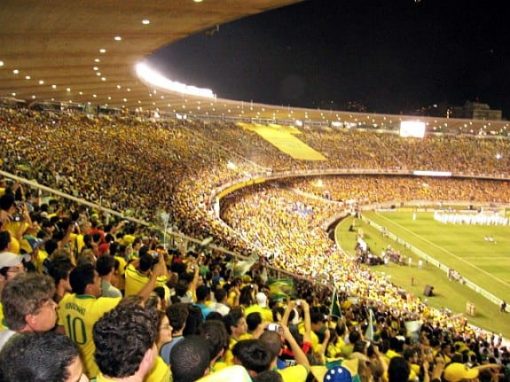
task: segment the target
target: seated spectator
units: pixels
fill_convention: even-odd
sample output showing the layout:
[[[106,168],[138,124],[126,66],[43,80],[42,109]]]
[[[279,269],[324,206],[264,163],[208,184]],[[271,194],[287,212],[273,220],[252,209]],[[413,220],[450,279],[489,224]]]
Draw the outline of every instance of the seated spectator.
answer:
[[[0,350],[10,338],[17,333],[38,332],[45,332],[54,328],[57,320],[56,308],[57,306],[53,299],[55,289],[53,281],[50,277],[35,273],[22,273],[10,280],[2,291],[1,297],[5,322],[8,329],[0,332]]]
[[[18,382],[22,381],[39,382],[84,382],[89,380],[83,372],[83,366],[77,348],[67,336],[51,332],[44,333],[27,333],[14,336],[4,347],[0,353],[0,380],[4,382]]]
[[[97,321],[93,328],[93,339],[95,347],[95,360],[99,369],[99,373],[97,377],[97,382],[116,381],[142,381],[151,371],[154,367],[157,356],[156,340],[157,330],[155,317],[149,311],[138,305],[129,304],[120,306],[108,312]]]

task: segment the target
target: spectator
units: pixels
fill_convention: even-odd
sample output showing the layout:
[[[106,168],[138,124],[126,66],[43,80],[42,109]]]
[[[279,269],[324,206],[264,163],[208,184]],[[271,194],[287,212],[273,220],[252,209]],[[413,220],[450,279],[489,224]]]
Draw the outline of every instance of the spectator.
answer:
[[[55,290],[53,280],[47,276],[35,273],[22,273],[10,280],[2,291],[2,302],[4,318],[8,329],[0,332],[0,350],[4,346],[8,339],[17,333],[38,332],[44,332],[49,331],[54,328],[57,320],[56,307],[56,303],[52,300]]]
[[[210,294],[211,292],[209,287],[205,285],[200,285],[196,290],[196,305],[200,308],[204,321],[207,316],[212,310],[208,305],[208,304],[210,300]]]
[[[215,372],[219,368],[224,366],[224,362],[220,361],[228,347],[229,337],[224,325],[222,321],[208,320],[203,323],[200,329],[199,335],[207,341],[209,348],[211,363],[211,372]]]
[[[89,380],[83,373],[83,366],[77,349],[73,342],[66,336],[50,332],[45,333],[27,333],[14,336],[4,347],[0,353],[0,379],[4,382],[18,382],[22,381],[39,382],[84,382]]]
[[[170,305],[167,309],[166,312],[169,321],[169,325],[173,328],[172,339],[168,342],[162,345],[159,353],[165,362],[170,366],[170,359],[171,353],[173,348],[176,344],[184,339],[183,334],[188,316],[189,315],[188,304],[180,303]]]
[[[153,315],[138,305],[128,305],[120,306],[108,312],[93,325],[93,339],[95,346],[95,359],[100,373],[97,378],[98,382],[111,380],[120,381],[142,381],[154,367],[157,356],[156,340],[157,332],[156,323]]]
[[[46,262],[48,273],[53,279],[55,283],[55,291],[54,300],[58,303],[61,301],[65,294],[71,293],[72,290],[69,279],[69,275],[71,271],[74,267],[70,259],[66,256],[57,256],[52,259]]]
[[[128,296],[138,294],[150,280],[151,276],[154,272],[154,268],[159,264],[161,274],[156,278],[156,286],[161,286],[165,288],[165,299],[168,300],[170,295],[166,283],[168,280],[168,273],[166,267],[165,260],[163,255],[159,255],[155,257],[151,254],[146,253],[141,255],[140,258],[129,264],[125,271],[125,295]]]
[[[73,293],[65,296],[59,304],[59,330],[67,335],[77,344],[83,358],[86,373],[89,378],[94,378],[99,372],[94,360],[94,343],[92,340],[92,329],[95,323],[99,318],[119,304],[121,298],[111,298],[101,297],[101,280],[93,264],[83,264],[72,270],[70,274],[70,281]],[[144,299],[148,298],[154,287],[157,278],[165,264],[156,266],[147,284],[139,291],[138,295]]]
[[[238,307],[231,309],[228,315],[224,317],[224,321],[226,329],[230,336],[229,348],[225,356],[225,362],[229,365],[233,365],[233,357],[232,350],[236,343],[242,339],[246,338],[247,329],[247,325],[242,308]]]
[[[225,316],[229,313],[230,309],[226,303],[227,301],[227,293],[225,289],[224,288],[220,288],[218,287],[214,292],[214,297],[216,302],[211,305],[211,308],[215,311],[219,313],[223,316]]]
[[[96,265],[96,269],[101,279],[101,295],[104,297],[122,297],[120,290],[113,286],[111,282],[113,276],[115,272],[115,260],[112,256],[108,255],[103,255],[98,258]]]
[[[185,338],[176,345],[171,354],[170,361],[173,380],[175,382],[193,382],[208,374],[210,369],[210,355],[208,345],[206,339],[193,335]]]

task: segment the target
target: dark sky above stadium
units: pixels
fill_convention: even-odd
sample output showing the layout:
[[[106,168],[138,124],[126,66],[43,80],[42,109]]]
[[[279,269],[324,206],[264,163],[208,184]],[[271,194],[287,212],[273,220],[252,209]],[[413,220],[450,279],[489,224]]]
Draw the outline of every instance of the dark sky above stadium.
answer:
[[[150,60],[171,78],[198,86],[211,88],[220,97],[282,105],[344,109],[350,100],[366,105],[368,111],[386,113],[409,113],[423,106],[445,103],[452,105],[462,105],[467,100],[477,100],[490,104],[492,108],[502,108],[505,117],[510,117],[510,13],[507,1],[434,0],[311,0],[220,26],[216,29],[200,33],[162,49]]]

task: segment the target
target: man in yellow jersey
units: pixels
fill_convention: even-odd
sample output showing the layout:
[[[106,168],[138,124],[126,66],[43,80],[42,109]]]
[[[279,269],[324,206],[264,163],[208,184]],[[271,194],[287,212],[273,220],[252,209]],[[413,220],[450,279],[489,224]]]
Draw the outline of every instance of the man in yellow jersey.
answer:
[[[149,280],[153,267],[160,261],[165,261],[163,253],[142,253],[139,258],[140,259],[134,261],[127,266],[125,272],[125,295],[127,296],[136,295],[146,284]],[[156,285],[165,288],[165,299],[168,300],[170,296],[170,292],[166,284],[168,280],[168,275],[164,267],[165,272],[158,277],[156,281]]]
[[[98,368],[94,359],[94,353],[95,349],[92,337],[92,329],[94,325],[104,314],[117,306],[121,299],[120,297],[114,298],[101,297],[101,279],[92,264],[84,264],[75,268],[70,274],[70,281],[73,293],[65,295],[59,304],[59,330],[66,333],[77,345],[80,351],[85,368],[86,375],[90,378],[95,377],[98,372]],[[138,293],[144,300],[148,297],[154,288],[158,277],[166,272],[166,265],[163,261],[159,261],[154,267],[147,282]]]
[[[230,335],[229,346],[225,354],[225,360],[226,364],[230,366],[234,364],[234,358],[232,353],[232,349],[238,341],[248,338],[251,338],[247,334],[247,325],[243,309],[240,307],[236,307],[231,309],[228,315],[224,317],[224,320],[227,331]]]
[[[93,327],[93,338],[95,345],[95,358],[100,371],[95,381],[99,382],[116,381],[142,381],[150,372],[154,366],[158,354],[156,345],[157,325],[150,311],[138,305],[131,304],[118,307],[105,314]]]

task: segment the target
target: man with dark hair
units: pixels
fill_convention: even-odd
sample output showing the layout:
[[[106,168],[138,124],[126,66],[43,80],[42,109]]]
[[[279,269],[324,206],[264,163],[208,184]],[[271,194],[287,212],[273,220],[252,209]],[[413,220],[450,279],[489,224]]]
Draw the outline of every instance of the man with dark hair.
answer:
[[[53,301],[54,287],[53,280],[47,276],[35,273],[23,273],[10,280],[3,290],[1,296],[5,321],[9,330],[0,331],[0,349],[4,346],[8,339],[17,333],[36,332],[45,332],[54,328],[57,319],[56,308],[57,304]]]
[[[210,365],[210,356],[207,342],[205,339],[195,335],[192,335],[185,338],[176,345],[171,353],[170,362],[173,380],[175,382],[193,382],[208,374]]]
[[[157,264],[164,265],[165,266],[161,268],[162,272],[156,279],[156,285],[165,288],[165,298],[169,300],[170,292],[165,284],[168,280],[168,274],[165,262],[164,255],[161,253],[151,252],[149,253],[141,252],[139,259],[135,260],[129,264],[126,268],[124,276],[125,276],[125,296],[135,295],[139,293],[139,292],[149,280],[154,269]]]
[[[104,314],[117,306],[122,299],[101,297],[101,280],[93,264],[85,263],[72,270],[70,274],[70,281],[73,293],[65,296],[59,303],[59,330],[66,333],[78,346],[85,366],[85,371],[88,377],[92,378],[96,376],[98,372],[98,368],[94,360],[94,343],[92,339],[92,330],[93,326]],[[166,268],[165,263],[155,266],[148,283],[137,294],[146,300],[152,291],[156,283],[157,278]]]
[[[200,328],[199,335],[207,341],[210,354],[211,364],[211,370],[214,371],[215,367],[215,363],[221,358],[228,347],[229,337],[224,325],[222,321],[213,320],[209,320],[204,322]]]
[[[226,303],[227,303],[227,291],[223,288],[219,288],[219,287],[214,290],[214,297],[216,301],[211,307],[213,310],[219,313],[223,316],[225,316],[229,313],[230,309]]]
[[[2,253],[8,251],[10,242],[10,233],[7,231],[1,231],[0,234],[0,253]]]
[[[170,365],[170,358],[173,347],[184,338],[183,334],[188,316],[189,315],[188,304],[182,303],[177,303],[167,307],[166,314],[169,320],[169,324],[173,329],[172,336],[172,340],[166,343],[161,347],[160,351],[160,355],[167,364]]]
[[[201,285],[197,287],[196,292],[196,305],[200,308],[204,320],[211,311],[212,313],[212,309],[207,306],[207,303],[210,299],[210,288],[205,285]]]
[[[272,357],[271,365],[271,369],[275,369],[277,366],[278,356],[281,355],[283,346],[283,341],[287,342],[294,357],[296,365],[282,368],[276,371],[281,374],[283,381],[302,382],[306,381],[310,366],[308,359],[303,351],[298,344],[287,326],[281,324],[278,332],[274,331],[265,331],[260,337],[259,341],[263,343],[270,352]]]
[[[65,294],[72,292],[72,291],[69,279],[69,275],[73,267],[71,260],[66,256],[57,256],[46,263],[47,267],[48,273],[53,279],[55,284],[55,291],[54,300],[58,303],[63,298]]]
[[[260,312],[252,312],[246,316],[247,330],[248,333],[252,335],[259,327],[262,323],[262,317]]]
[[[394,356],[390,361],[388,367],[388,381],[393,382],[408,381],[410,373],[410,367],[407,361],[403,357],[399,356]]]
[[[240,307],[235,307],[230,310],[229,314],[224,317],[224,321],[226,329],[230,336],[229,348],[226,353],[225,358],[225,362],[229,365],[233,365],[234,361],[232,351],[233,348],[238,341],[246,337],[247,329],[247,325],[243,309]]]
[[[235,344],[232,350],[234,358],[236,364],[240,364],[247,369],[248,373],[253,377],[265,371],[269,370],[273,359],[271,352],[260,340],[257,339],[241,340]]]
[[[27,333],[14,336],[4,347],[0,353],[0,379],[4,382],[17,382],[21,381],[40,382],[84,382],[88,380],[83,373],[83,366],[77,349],[73,342],[65,335],[52,332],[44,333]]]
[[[118,289],[111,284],[111,280],[113,275],[115,271],[115,258],[109,255],[103,255],[98,258],[96,265],[96,269],[101,279],[101,283],[102,297],[122,297],[122,294],[119,289]]]
[[[321,348],[318,333],[322,332],[325,325],[326,319],[323,312],[317,307],[310,308],[310,322],[311,324],[310,339],[312,346],[314,352],[319,353]],[[306,330],[305,330],[304,326],[299,329],[300,335],[304,335]]]
[[[107,313],[94,324],[93,331],[93,338],[95,346],[95,359],[100,372],[97,378],[97,382],[112,380],[118,381],[142,381],[150,372],[154,365],[157,355],[156,339],[157,333],[156,321],[150,311],[138,305],[131,304],[119,306]]]

